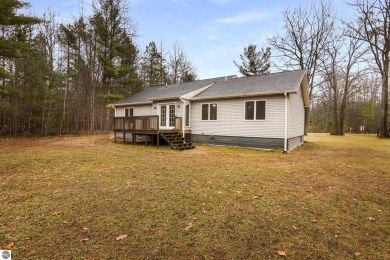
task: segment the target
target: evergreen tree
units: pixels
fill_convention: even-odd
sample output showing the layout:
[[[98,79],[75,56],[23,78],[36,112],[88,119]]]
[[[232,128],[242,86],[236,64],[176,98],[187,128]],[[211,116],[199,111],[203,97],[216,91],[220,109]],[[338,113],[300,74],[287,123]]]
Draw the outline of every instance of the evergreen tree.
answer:
[[[271,51],[270,47],[264,48],[260,51],[256,51],[257,46],[254,44],[250,44],[244,48],[244,55],[240,54],[242,65],[240,65],[235,61],[233,61],[239,70],[240,73],[245,76],[254,76],[269,73]]]
[[[108,107],[105,125],[105,130],[109,129],[110,120],[111,114],[110,109],[112,108],[111,103],[124,97],[124,94],[128,93],[132,88],[136,89],[138,82],[134,73],[135,69],[135,58],[137,54],[136,48],[131,39],[133,32],[131,24],[126,16],[127,9],[125,0],[98,0],[94,5],[94,14],[90,20],[96,34],[97,48],[97,57],[102,69],[102,75],[101,80],[102,86],[102,90],[99,96],[104,102],[103,106]],[[125,57],[124,55],[130,56],[130,58]]]
[[[165,60],[160,52],[158,52],[156,45],[154,41],[151,41],[146,48],[146,49],[142,58],[141,67],[141,76],[143,79],[145,87],[147,87],[159,85],[163,85],[168,82],[167,77],[168,74],[166,70]]]
[[[24,25],[32,25],[40,22],[40,20],[36,18],[17,14],[18,9],[29,7],[29,4],[18,0],[0,0],[0,28],[1,32],[0,39],[0,124],[3,131],[10,131],[14,135],[16,135],[17,119],[15,104],[16,96],[12,97],[8,96],[13,93],[17,93],[18,89],[15,89],[18,79],[11,80],[14,75],[13,70],[15,70],[15,65],[14,63],[17,58],[22,56],[23,53],[28,46],[28,43],[20,41],[16,35],[16,29]],[[10,120],[10,123],[6,123],[5,120]]]

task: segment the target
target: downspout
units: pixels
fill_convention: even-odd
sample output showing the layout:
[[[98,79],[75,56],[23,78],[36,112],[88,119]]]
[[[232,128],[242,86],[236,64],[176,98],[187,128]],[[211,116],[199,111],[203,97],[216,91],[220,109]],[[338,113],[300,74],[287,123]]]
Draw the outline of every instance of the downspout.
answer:
[[[288,152],[288,93],[286,92],[284,92],[285,102],[285,120],[284,125],[285,123],[284,136],[284,147],[283,154],[287,154]]]
[[[186,114],[186,105],[185,100],[181,97],[178,98],[183,102],[184,109],[183,107],[183,113],[184,111],[182,118],[182,135],[184,139],[185,136],[185,130]]]

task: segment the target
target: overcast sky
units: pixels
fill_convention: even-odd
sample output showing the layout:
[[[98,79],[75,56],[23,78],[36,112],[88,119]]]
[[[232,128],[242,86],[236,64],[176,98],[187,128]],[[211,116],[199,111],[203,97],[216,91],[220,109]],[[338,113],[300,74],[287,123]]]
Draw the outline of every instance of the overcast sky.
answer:
[[[129,14],[137,28],[138,36],[136,40],[142,54],[149,41],[154,41],[159,45],[161,41],[167,51],[176,40],[183,48],[188,58],[196,65],[199,79],[239,74],[237,69],[232,60],[240,61],[240,55],[248,44],[252,43],[257,44],[258,48],[267,46],[266,38],[278,33],[282,32],[283,18],[283,11],[289,8],[293,8],[299,4],[306,5],[312,1],[305,0],[299,1],[285,0],[128,0],[129,7]],[[60,21],[69,23],[74,20],[82,6],[86,15],[91,13],[91,0],[84,0],[83,4],[80,4],[81,0],[64,0],[60,1],[46,0],[25,0],[32,5],[30,11],[39,16],[50,7],[58,13]],[[350,13],[349,7],[341,0],[331,0],[334,9],[339,13],[345,14]],[[272,58],[275,63],[277,58]],[[277,54],[273,52],[273,56]]]

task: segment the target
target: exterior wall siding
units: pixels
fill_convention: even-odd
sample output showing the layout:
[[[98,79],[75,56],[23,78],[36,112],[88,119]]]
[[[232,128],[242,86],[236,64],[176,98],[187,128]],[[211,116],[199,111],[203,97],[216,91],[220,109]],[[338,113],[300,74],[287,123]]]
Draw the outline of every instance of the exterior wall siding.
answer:
[[[295,94],[291,94],[289,95],[288,104],[288,115],[289,113],[288,122],[288,138],[290,138],[304,135],[304,114],[305,114],[301,88],[299,88],[299,91]]]
[[[302,136],[304,135],[300,136],[299,136],[291,138],[288,139],[288,149],[289,151],[294,149],[298,147],[303,144],[304,137]]]
[[[279,96],[255,97],[235,99],[227,99],[200,101],[194,101],[191,105],[191,120],[190,122],[192,134],[197,135],[215,136],[248,137],[273,138],[284,138],[284,96]],[[245,101],[253,101],[256,100],[266,100],[266,119],[262,121],[253,120],[249,121],[245,121]],[[205,103],[217,103],[218,105],[216,121],[201,121],[201,105]]]
[[[115,116],[117,117],[121,117],[125,116],[125,109],[129,108],[133,108],[134,117],[135,116],[140,116],[153,115],[152,109],[152,105],[150,104],[146,105],[135,105],[131,106],[117,107],[115,110]]]
[[[204,135],[191,134],[191,142],[196,143],[204,143],[218,145],[236,146],[247,147],[267,149],[283,149],[284,139],[280,138],[270,138],[248,137],[234,136]]]

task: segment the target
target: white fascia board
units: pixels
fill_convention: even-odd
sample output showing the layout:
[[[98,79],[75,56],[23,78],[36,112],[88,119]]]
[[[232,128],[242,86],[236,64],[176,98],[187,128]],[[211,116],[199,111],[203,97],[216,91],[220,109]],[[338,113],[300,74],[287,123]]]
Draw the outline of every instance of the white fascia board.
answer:
[[[180,98],[182,101],[182,99],[189,100],[195,96],[199,94],[211,86],[215,84],[214,83],[212,84],[211,84],[202,88],[196,90],[188,93],[184,95],[183,94]]]
[[[308,81],[306,71],[300,85],[303,97],[304,105],[306,107],[310,107],[310,102],[308,86]]]
[[[114,107],[131,106],[136,105],[143,105],[152,104],[152,102],[148,101],[144,102],[140,102],[126,103],[117,104],[113,104]]]

